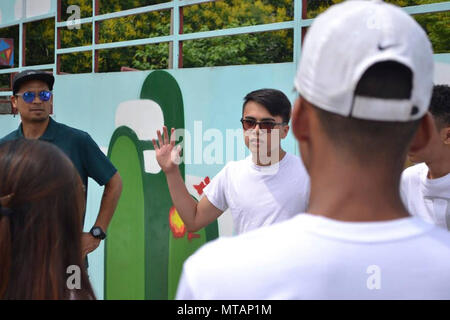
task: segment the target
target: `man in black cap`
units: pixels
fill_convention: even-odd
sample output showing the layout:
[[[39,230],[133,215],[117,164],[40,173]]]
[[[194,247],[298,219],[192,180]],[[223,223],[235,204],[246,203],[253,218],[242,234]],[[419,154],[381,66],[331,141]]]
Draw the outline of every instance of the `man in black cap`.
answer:
[[[53,103],[52,89],[55,80],[52,74],[46,72],[34,70],[26,70],[15,75],[13,79],[13,95],[11,99],[13,110],[21,115],[21,123],[19,128],[1,139],[0,144],[7,141],[23,138],[44,140],[53,144],[60,148],[72,161],[79,173],[87,192],[88,177],[93,178],[100,185],[105,185],[99,213],[95,223],[89,233],[84,233],[82,239],[83,256],[98,248],[100,241],[106,237],[106,231],[116,208],[122,189],[122,180],[117,170],[92,139],[88,133],[58,123],[49,116],[52,111]]]

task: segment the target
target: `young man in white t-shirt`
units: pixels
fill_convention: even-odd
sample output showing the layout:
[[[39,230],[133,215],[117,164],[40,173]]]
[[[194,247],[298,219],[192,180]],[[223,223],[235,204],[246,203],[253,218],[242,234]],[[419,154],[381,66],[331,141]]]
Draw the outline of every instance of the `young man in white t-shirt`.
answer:
[[[292,219],[231,238],[222,238],[207,244],[186,260],[177,293],[178,299],[450,299],[450,233],[409,215],[400,198],[399,186],[401,173],[408,149],[418,152],[427,146],[432,128],[432,117],[427,113],[433,85],[433,57],[431,45],[425,33],[415,20],[400,8],[380,1],[361,1],[355,0],[336,5],[315,19],[305,38],[295,86],[300,95],[296,102],[292,117],[293,132],[299,142],[303,161],[311,178],[311,190],[307,213],[297,215]]]
[[[262,89],[251,92],[244,98],[243,113],[241,121],[244,131],[244,138],[246,146],[250,149],[251,155],[244,160],[229,162],[211,181],[204,190],[205,196],[197,204],[190,195],[180,173],[174,157],[179,150],[175,149],[174,130],[172,128],[172,139],[169,138],[167,127],[163,128],[164,136],[158,131],[159,146],[153,139],[157,160],[161,168],[165,172],[172,200],[188,231],[193,232],[205,227],[219,217],[228,207],[232,213],[234,233],[239,234],[264,226],[286,220],[301,212],[306,210],[309,192],[309,178],[300,158],[284,151],[281,146],[281,140],[288,135],[291,110],[291,105],[285,94],[278,90],[270,89]]]
[[[432,132],[430,143],[427,148],[418,152],[409,152],[409,159],[415,163],[420,163],[404,170],[401,181],[401,194],[405,204],[410,213],[420,217],[429,222],[450,230],[450,87],[447,85],[435,85],[430,105],[430,111],[435,121],[436,128]]]

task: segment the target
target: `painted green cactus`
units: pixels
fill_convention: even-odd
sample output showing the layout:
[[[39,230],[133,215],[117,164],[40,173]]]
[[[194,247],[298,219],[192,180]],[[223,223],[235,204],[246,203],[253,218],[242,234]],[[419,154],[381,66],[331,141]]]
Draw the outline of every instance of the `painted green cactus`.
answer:
[[[163,124],[170,128],[184,128],[184,111],[182,93],[175,79],[166,71],[154,71],[144,81],[139,100],[133,102],[137,109],[128,108],[125,104],[121,112],[116,113],[116,122],[117,128],[111,138],[108,155],[121,174],[123,181],[123,192],[109,229],[105,245],[105,299],[174,299],[182,266],[185,259],[207,241],[218,237],[217,221],[195,234],[187,233],[172,203],[164,174],[155,165],[153,146],[150,140],[151,132],[145,126],[146,114],[133,114],[133,111],[146,110],[150,122],[159,117],[161,123],[154,122],[152,130],[161,129]],[[179,167],[183,177],[185,172],[184,163]],[[121,115],[129,119],[122,122]]]

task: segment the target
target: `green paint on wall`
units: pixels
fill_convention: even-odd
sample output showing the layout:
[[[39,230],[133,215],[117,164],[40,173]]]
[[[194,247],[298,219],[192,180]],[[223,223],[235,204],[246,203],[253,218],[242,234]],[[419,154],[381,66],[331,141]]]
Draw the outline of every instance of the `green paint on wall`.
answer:
[[[168,282],[169,287],[168,294],[170,299],[174,299],[176,295],[176,292],[181,274],[184,261],[199,248],[206,242],[206,238],[205,229],[202,229],[195,233],[194,232],[195,236],[191,239],[187,239],[189,235],[187,231],[182,238],[175,238],[173,234],[171,234],[169,244],[169,264],[168,268],[169,284]]]
[[[169,241],[170,236],[169,219],[169,211],[172,206],[172,202],[164,173],[162,171],[157,174],[146,174],[145,186],[145,195],[151,202],[151,208],[149,212],[149,218],[152,220],[145,220],[151,230],[152,239],[147,236],[146,241],[150,245],[147,257],[148,275],[146,288],[148,299],[169,299],[169,284],[170,280],[169,267],[170,254]],[[162,71],[154,71],[147,77],[142,86],[140,97],[142,99],[149,99],[157,103],[162,109],[164,116],[164,126],[184,129],[184,108],[182,94],[177,82],[168,72]],[[180,164],[180,171],[183,178],[185,174],[184,164]]]
[[[111,139],[109,150],[109,157],[118,169],[124,182],[122,195],[108,231],[105,247],[105,299],[174,299],[184,260],[208,240],[215,238],[218,232],[217,222],[195,234],[192,238],[188,239],[188,232],[181,238],[175,238],[169,226],[169,212],[173,205],[163,171],[156,174],[146,173],[144,169],[143,151],[154,149],[150,141],[140,141],[133,130],[125,126],[116,129]],[[169,73],[162,71],[154,71],[146,79],[142,87],[140,98],[153,100],[161,106],[166,127],[184,129],[184,111],[182,95],[177,82]],[[183,162],[179,167],[183,179],[186,173]]]
[[[124,133],[126,129],[116,131],[116,139],[113,139],[110,148],[110,158],[120,173],[123,181],[123,191],[115,213],[108,230],[105,251],[106,265],[105,276],[105,299],[145,299],[145,266],[144,261],[145,257],[144,250],[144,202],[142,166],[142,159],[140,150],[136,146],[136,141]]]

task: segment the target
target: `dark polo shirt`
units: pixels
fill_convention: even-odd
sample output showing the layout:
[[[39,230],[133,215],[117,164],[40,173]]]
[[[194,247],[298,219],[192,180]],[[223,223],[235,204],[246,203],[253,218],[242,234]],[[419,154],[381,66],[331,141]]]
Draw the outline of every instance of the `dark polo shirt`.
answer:
[[[88,133],[59,123],[55,121],[50,117],[48,126],[45,132],[39,139],[53,144],[60,148],[71,160],[78,172],[85,187],[85,195],[87,196],[88,177],[92,178],[100,185],[105,185],[117,171],[117,170],[110,161],[104,154]],[[12,132],[0,140],[0,144],[4,142],[24,138],[23,132],[21,123],[18,129]],[[85,264],[86,270],[89,266],[87,256],[86,255]],[[83,226],[84,224],[84,214],[83,216]]]
[[[105,185],[117,171],[117,170],[110,161],[104,154],[88,133],[59,123],[54,120],[50,117],[50,120],[47,129],[39,139],[53,144],[60,148],[72,161],[79,173],[83,183],[87,189],[88,176],[92,178],[101,186]],[[0,144],[7,141],[24,138],[21,124],[18,129],[12,132],[0,140]]]

